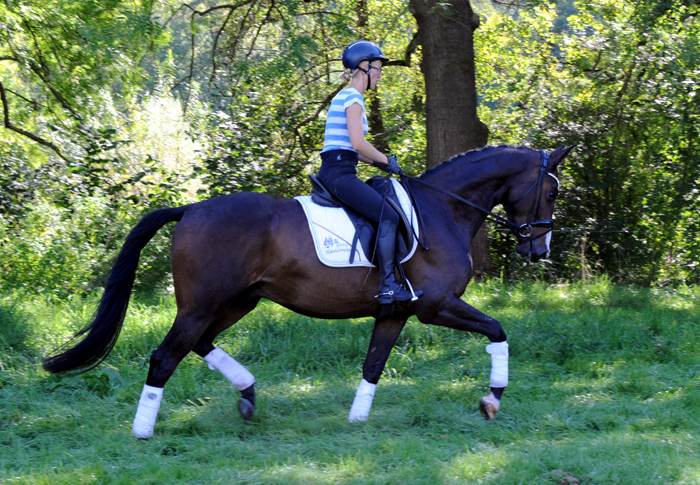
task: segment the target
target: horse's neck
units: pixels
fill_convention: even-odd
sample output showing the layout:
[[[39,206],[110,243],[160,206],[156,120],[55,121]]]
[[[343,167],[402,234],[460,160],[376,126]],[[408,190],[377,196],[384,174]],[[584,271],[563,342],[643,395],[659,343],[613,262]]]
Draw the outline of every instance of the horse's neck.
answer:
[[[501,200],[506,190],[507,181],[515,174],[516,170],[504,167],[502,163],[490,163],[487,159],[478,163],[464,163],[456,162],[447,166],[431,177],[426,177],[426,181],[451,192],[489,211],[493,209]],[[476,218],[472,216],[465,223],[474,223],[473,233],[477,231],[486,216]]]

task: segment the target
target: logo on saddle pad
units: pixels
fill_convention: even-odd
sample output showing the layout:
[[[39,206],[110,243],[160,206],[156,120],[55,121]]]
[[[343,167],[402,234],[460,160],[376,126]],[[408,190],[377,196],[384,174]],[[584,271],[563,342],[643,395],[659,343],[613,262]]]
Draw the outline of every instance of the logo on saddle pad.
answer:
[[[359,223],[364,227],[357,228],[343,208],[327,207],[322,207],[316,204],[311,200],[311,196],[299,196],[295,198],[301,205],[306,215],[316,252],[319,259],[323,264],[332,267],[353,267],[358,266],[373,267],[371,260],[374,238],[363,237],[355,238],[357,230],[363,231],[363,236],[373,235],[374,231],[366,224]],[[405,190],[398,181],[390,178],[400,206],[406,216],[406,222],[412,224],[416,235],[418,236],[417,217]],[[399,244],[404,247],[406,255],[401,259],[401,263],[408,261],[415,251],[418,244],[416,239],[411,235],[409,244]]]
[[[344,253],[349,254],[351,250],[351,245],[344,241],[330,236],[328,236],[323,240],[324,252],[327,255],[338,253]]]

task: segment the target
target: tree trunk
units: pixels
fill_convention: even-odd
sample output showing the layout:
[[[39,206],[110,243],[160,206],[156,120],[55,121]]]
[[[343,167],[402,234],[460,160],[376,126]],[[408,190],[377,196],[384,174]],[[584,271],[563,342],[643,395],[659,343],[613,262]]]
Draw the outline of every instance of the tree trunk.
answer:
[[[409,0],[409,7],[418,24],[418,38],[422,48],[421,69],[424,75],[426,94],[427,168],[431,168],[456,154],[485,146],[488,140],[488,127],[478,119],[473,38],[473,32],[479,25],[479,17],[473,10],[468,0],[454,0],[450,3],[444,3],[437,0]],[[486,230],[482,227],[472,242],[473,271],[476,278],[493,270]]]

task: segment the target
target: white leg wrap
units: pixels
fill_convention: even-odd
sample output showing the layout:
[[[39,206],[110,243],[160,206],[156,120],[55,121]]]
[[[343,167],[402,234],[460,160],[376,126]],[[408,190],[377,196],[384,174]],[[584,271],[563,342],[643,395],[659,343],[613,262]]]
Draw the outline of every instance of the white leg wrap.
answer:
[[[205,361],[208,363],[211,370],[218,370],[240,391],[244,390],[255,383],[255,379],[252,373],[223,350],[216,348],[204,357]]]
[[[158,414],[163,395],[163,388],[158,388],[147,385],[144,385],[133,424],[132,435],[136,438],[146,439],[153,436],[155,422]]]
[[[353,404],[350,411],[349,422],[353,423],[359,421],[367,421],[375,392],[376,388],[376,384],[372,384],[363,379],[362,380],[357,391]]]
[[[507,342],[499,342],[497,343],[492,343],[486,346],[486,350],[491,356],[492,366],[490,380],[490,387],[495,388],[503,388],[508,385],[509,371],[508,372],[509,347]]]

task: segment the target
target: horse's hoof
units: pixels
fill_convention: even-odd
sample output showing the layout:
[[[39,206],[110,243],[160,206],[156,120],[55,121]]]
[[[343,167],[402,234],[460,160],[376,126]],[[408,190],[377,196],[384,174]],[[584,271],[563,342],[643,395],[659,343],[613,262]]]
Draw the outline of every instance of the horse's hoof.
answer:
[[[251,419],[254,415],[255,407],[248,399],[243,398],[239,398],[238,403],[238,409],[241,416],[246,421]]]
[[[485,420],[491,420],[495,419],[495,417],[499,410],[500,402],[496,398],[491,395],[481,398],[480,407],[480,411]]]

